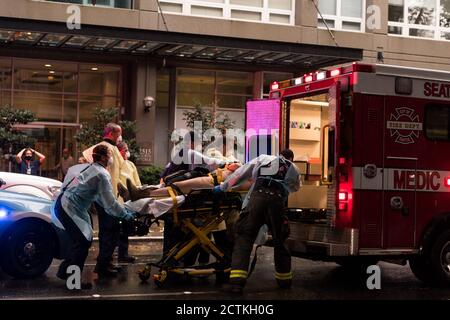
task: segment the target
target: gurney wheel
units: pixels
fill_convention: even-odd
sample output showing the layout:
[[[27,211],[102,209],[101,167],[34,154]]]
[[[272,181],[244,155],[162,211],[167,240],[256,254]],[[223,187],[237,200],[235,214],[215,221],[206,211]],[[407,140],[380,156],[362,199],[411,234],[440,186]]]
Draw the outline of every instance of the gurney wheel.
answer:
[[[144,282],[148,280],[150,278],[151,274],[151,267],[147,265],[141,270],[138,273],[140,280]]]
[[[168,273],[166,270],[162,270],[157,274],[153,275],[153,280],[155,284],[158,288],[162,288],[164,284],[167,279],[168,275]]]

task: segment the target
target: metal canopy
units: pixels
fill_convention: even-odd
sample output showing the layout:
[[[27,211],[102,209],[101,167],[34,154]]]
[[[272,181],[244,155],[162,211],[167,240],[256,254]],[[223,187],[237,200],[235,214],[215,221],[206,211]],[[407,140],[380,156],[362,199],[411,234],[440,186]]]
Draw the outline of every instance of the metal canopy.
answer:
[[[68,30],[65,23],[7,18],[0,18],[0,47],[28,46],[78,50],[108,54],[118,54],[123,53],[140,55],[144,54],[158,57],[172,57],[189,61],[200,61],[241,63],[275,67],[292,67],[293,70],[318,69],[322,67],[362,60],[362,49],[336,47],[236,38],[200,35],[171,32],[97,26],[83,24],[80,30]]]

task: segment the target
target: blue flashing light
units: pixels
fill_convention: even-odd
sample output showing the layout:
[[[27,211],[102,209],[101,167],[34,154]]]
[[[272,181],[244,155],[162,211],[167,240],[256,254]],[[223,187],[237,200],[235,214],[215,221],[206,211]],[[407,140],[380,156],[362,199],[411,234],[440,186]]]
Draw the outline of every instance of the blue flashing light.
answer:
[[[5,208],[0,207],[0,219],[3,219],[7,217],[8,213],[7,209]]]

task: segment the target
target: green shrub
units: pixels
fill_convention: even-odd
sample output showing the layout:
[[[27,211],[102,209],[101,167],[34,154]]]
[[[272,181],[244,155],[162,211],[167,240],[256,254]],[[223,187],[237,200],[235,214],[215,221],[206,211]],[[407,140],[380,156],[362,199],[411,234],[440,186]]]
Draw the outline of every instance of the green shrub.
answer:
[[[160,179],[160,175],[163,170],[162,168],[155,166],[151,165],[149,166],[144,168],[140,170],[139,175],[142,184],[154,185],[159,184]]]

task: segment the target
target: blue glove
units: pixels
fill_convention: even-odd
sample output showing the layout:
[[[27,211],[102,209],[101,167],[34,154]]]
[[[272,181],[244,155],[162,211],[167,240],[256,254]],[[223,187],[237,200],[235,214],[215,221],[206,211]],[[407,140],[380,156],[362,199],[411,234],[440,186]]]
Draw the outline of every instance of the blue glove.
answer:
[[[214,187],[213,190],[213,194],[219,194],[223,192],[219,185],[218,185]]]
[[[138,217],[139,217],[139,213],[132,211],[126,208],[126,210],[125,208],[127,214],[126,215],[124,218],[126,221],[130,221]]]

